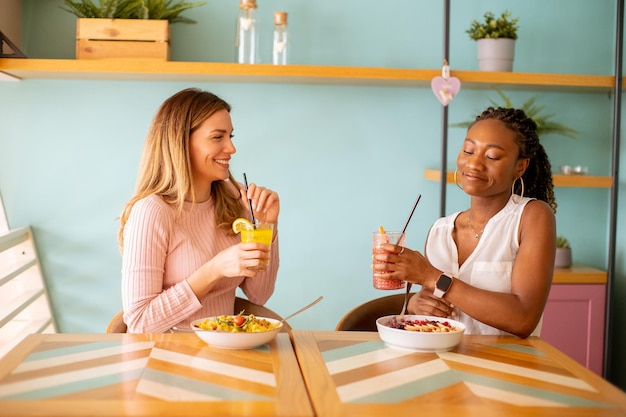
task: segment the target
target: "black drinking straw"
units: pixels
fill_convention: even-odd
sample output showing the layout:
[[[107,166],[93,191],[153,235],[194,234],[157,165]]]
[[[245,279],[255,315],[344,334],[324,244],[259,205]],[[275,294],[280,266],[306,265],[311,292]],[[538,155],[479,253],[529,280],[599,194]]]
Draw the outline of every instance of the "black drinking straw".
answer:
[[[249,209],[250,211],[252,222],[253,228],[257,227],[256,226],[256,223],[255,218],[253,212],[252,203],[250,198],[248,198]],[[248,191],[248,185],[247,178],[245,173],[243,173],[244,180],[246,192]]]
[[[416,208],[421,198],[421,194],[419,194],[406,221],[401,233],[400,237],[398,240],[399,243],[402,238],[402,237],[405,233],[409,223]]]
[[[398,240],[398,245],[403,237],[414,212],[421,198],[421,194],[418,195],[415,202],[402,230],[401,234]],[[407,304],[408,298],[412,285],[412,283],[407,281],[406,284],[406,288],[404,306],[401,313],[401,317],[404,317],[405,309]]]

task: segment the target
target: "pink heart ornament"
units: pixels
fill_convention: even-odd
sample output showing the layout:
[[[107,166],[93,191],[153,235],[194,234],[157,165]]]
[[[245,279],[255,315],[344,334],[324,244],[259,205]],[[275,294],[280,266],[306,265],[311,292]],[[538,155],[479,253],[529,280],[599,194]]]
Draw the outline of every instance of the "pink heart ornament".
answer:
[[[447,79],[438,75],[437,77],[433,78],[431,82],[431,87],[435,95],[440,102],[443,106],[447,106],[458,93],[461,87],[461,83],[459,79],[455,77],[450,77]]]

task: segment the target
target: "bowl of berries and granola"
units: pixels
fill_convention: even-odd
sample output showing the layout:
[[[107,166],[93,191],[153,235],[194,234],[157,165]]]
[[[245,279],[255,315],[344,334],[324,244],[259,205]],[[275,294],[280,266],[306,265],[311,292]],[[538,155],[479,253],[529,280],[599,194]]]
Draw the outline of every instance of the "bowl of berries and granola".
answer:
[[[446,318],[422,315],[392,315],[379,318],[376,322],[379,336],[389,347],[425,352],[431,352],[448,351],[453,349],[460,344],[465,330],[465,325],[458,321]]]

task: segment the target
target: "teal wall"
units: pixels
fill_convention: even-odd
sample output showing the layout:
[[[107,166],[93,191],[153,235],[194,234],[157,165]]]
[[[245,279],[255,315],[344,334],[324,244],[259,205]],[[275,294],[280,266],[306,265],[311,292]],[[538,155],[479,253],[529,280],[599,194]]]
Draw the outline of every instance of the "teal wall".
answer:
[[[353,305],[386,294],[371,288],[370,235],[380,224],[391,230],[401,227],[418,192],[423,196],[408,230],[408,245],[421,250],[428,227],[439,215],[439,184],[423,180],[423,170],[440,166],[441,106],[428,88],[375,87],[233,83],[63,80],[28,80],[0,83],[0,189],[11,227],[33,226],[59,329],[64,332],[102,332],[113,313],[120,309],[120,256],[116,244],[117,217],[133,190],[142,145],[151,118],[163,100],[183,88],[194,86],[215,92],[231,103],[238,151],[232,162],[233,175],[276,189],[281,195],[281,265],[276,292],[267,305],[285,316],[321,294],[325,300],[314,309],[289,321],[294,328],[331,329]],[[263,62],[270,62],[271,13],[281,9],[289,12],[291,63],[310,64],[404,68],[439,68],[442,60],[443,2],[432,0],[341,0],[258,0]],[[519,2],[511,0],[451,1],[451,69],[477,70],[476,45],[464,33],[470,21],[490,9],[497,14],[508,8],[521,20],[517,45],[514,71],[611,75],[614,67],[615,1],[563,0]],[[587,165],[592,175],[610,175],[611,153],[612,98],[610,94],[505,90],[517,106],[534,95],[556,120],[581,131],[577,141],[553,135],[542,138],[556,171],[561,164]],[[603,269],[607,268],[609,190],[558,188],[557,228],[572,242],[575,260]],[[209,0],[207,4],[185,14],[198,21],[197,25],[172,25],[171,59],[177,61],[233,62],[237,0]],[[31,58],[75,58],[75,17],[59,8],[63,0],[23,0],[22,50]],[[626,313],[623,303],[614,302],[613,366],[609,378],[626,388]],[[450,123],[465,121],[488,105],[494,90],[463,89],[449,107]],[[616,284],[612,296],[613,302],[626,296],[625,242],[618,239]],[[452,185],[448,187],[447,213],[467,208],[468,198]],[[453,165],[465,131],[450,127],[449,168]],[[619,224],[618,237],[626,230],[623,222]]]

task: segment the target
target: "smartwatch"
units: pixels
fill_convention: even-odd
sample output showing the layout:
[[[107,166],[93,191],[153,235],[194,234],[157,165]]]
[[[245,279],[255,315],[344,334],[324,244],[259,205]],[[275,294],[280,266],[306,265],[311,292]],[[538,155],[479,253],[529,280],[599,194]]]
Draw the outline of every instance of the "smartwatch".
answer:
[[[454,279],[444,274],[439,276],[436,282],[435,288],[433,294],[439,298],[443,298],[446,293],[450,288]]]

